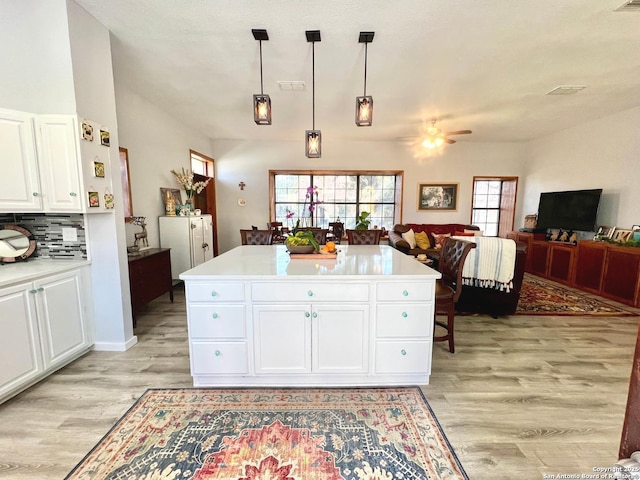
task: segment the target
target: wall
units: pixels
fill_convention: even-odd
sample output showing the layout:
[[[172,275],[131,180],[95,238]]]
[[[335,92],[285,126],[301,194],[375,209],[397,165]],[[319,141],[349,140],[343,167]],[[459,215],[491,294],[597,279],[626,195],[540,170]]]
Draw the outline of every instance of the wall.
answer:
[[[323,138],[323,154],[321,159],[309,159],[304,156],[303,135],[301,130],[301,140],[294,142],[263,142],[215,141],[214,146],[214,157],[216,161],[216,188],[217,196],[219,253],[224,252],[240,244],[239,230],[253,225],[265,227],[269,219],[269,204],[268,171],[272,169],[340,169],[380,170],[389,169],[404,171],[403,222],[428,223],[469,223],[471,216],[472,179],[474,175],[521,176],[524,169],[522,145],[506,143],[499,144],[467,143],[462,141],[445,148],[442,156],[420,157],[400,142],[341,142]],[[458,210],[454,212],[417,212],[417,184],[430,182],[459,183]],[[238,198],[244,198],[248,204],[244,207],[238,206]],[[247,185],[242,192],[237,185],[242,181]]]
[[[640,122],[640,106],[595,121],[589,122],[527,143],[526,187],[524,192],[522,206],[518,211],[516,226],[523,226],[524,215],[537,212],[540,192],[599,188],[603,189],[598,215],[597,224],[625,228],[640,224],[640,215],[637,211],[637,190],[640,183],[640,135],[638,129]]]
[[[160,194],[160,187],[179,188],[174,176],[169,172],[173,169],[190,168],[190,148],[208,156],[213,157],[210,139],[203,134],[176,120],[169,114],[161,110],[130,90],[124,84],[116,83],[115,93],[120,141],[120,145],[128,150],[133,210],[134,216],[146,216],[149,247],[160,247],[158,229],[158,217],[164,214],[164,204]],[[127,225],[126,243],[131,246],[134,241],[134,233],[141,231],[139,227]],[[182,193],[183,201],[186,196]]]

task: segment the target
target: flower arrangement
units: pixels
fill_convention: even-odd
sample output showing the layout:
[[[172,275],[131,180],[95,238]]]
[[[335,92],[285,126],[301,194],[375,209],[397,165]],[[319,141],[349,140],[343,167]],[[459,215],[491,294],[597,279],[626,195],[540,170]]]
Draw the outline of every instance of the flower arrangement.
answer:
[[[210,180],[194,182],[194,175],[192,171],[183,167],[181,171],[171,170],[171,173],[174,174],[179,184],[185,191],[187,197],[187,201],[189,204],[194,194],[199,194],[208,184]]]

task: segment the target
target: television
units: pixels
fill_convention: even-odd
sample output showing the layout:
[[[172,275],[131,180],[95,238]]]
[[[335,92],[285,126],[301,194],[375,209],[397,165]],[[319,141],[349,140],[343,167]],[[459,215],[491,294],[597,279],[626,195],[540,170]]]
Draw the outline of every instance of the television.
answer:
[[[557,229],[581,231],[595,231],[597,213],[602,189],[583,190],[541,193],[539,203],[536,229]]]

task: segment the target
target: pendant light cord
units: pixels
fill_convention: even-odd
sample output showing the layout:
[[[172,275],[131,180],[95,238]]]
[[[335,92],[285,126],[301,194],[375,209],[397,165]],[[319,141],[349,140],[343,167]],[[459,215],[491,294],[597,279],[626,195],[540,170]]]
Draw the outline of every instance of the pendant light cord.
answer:
[[[315,40],[312,44],[312,130],[315,130]]]
[[[263,93],[263,71],[262,52],[262,41],[261,39],[259,43],[260,47],[260,67],[261,87],[261,95],[265,95]]]
[[[364,96],[366,97],[366,83],[367,77],[367,61],[368,53],[367,55],[368,42],[366,42],[365,45],[365,59],[364,78]]]

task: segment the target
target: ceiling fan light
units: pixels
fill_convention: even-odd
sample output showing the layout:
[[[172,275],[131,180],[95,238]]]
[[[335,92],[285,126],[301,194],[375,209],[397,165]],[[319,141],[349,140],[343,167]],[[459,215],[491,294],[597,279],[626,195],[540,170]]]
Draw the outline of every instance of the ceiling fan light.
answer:
[[[372,96],[357,96],[356,99],[356,116],[355,121],[357,126],[372,126],[373,102]]]
[[[321,158],[321,130],[305,130],[305,155],[309,158]]]
[[[254,120],[257,125],[271,125],[272,121],[271,108],[271,101],[269,95],[263,94],[253,94],[254,112]]]

